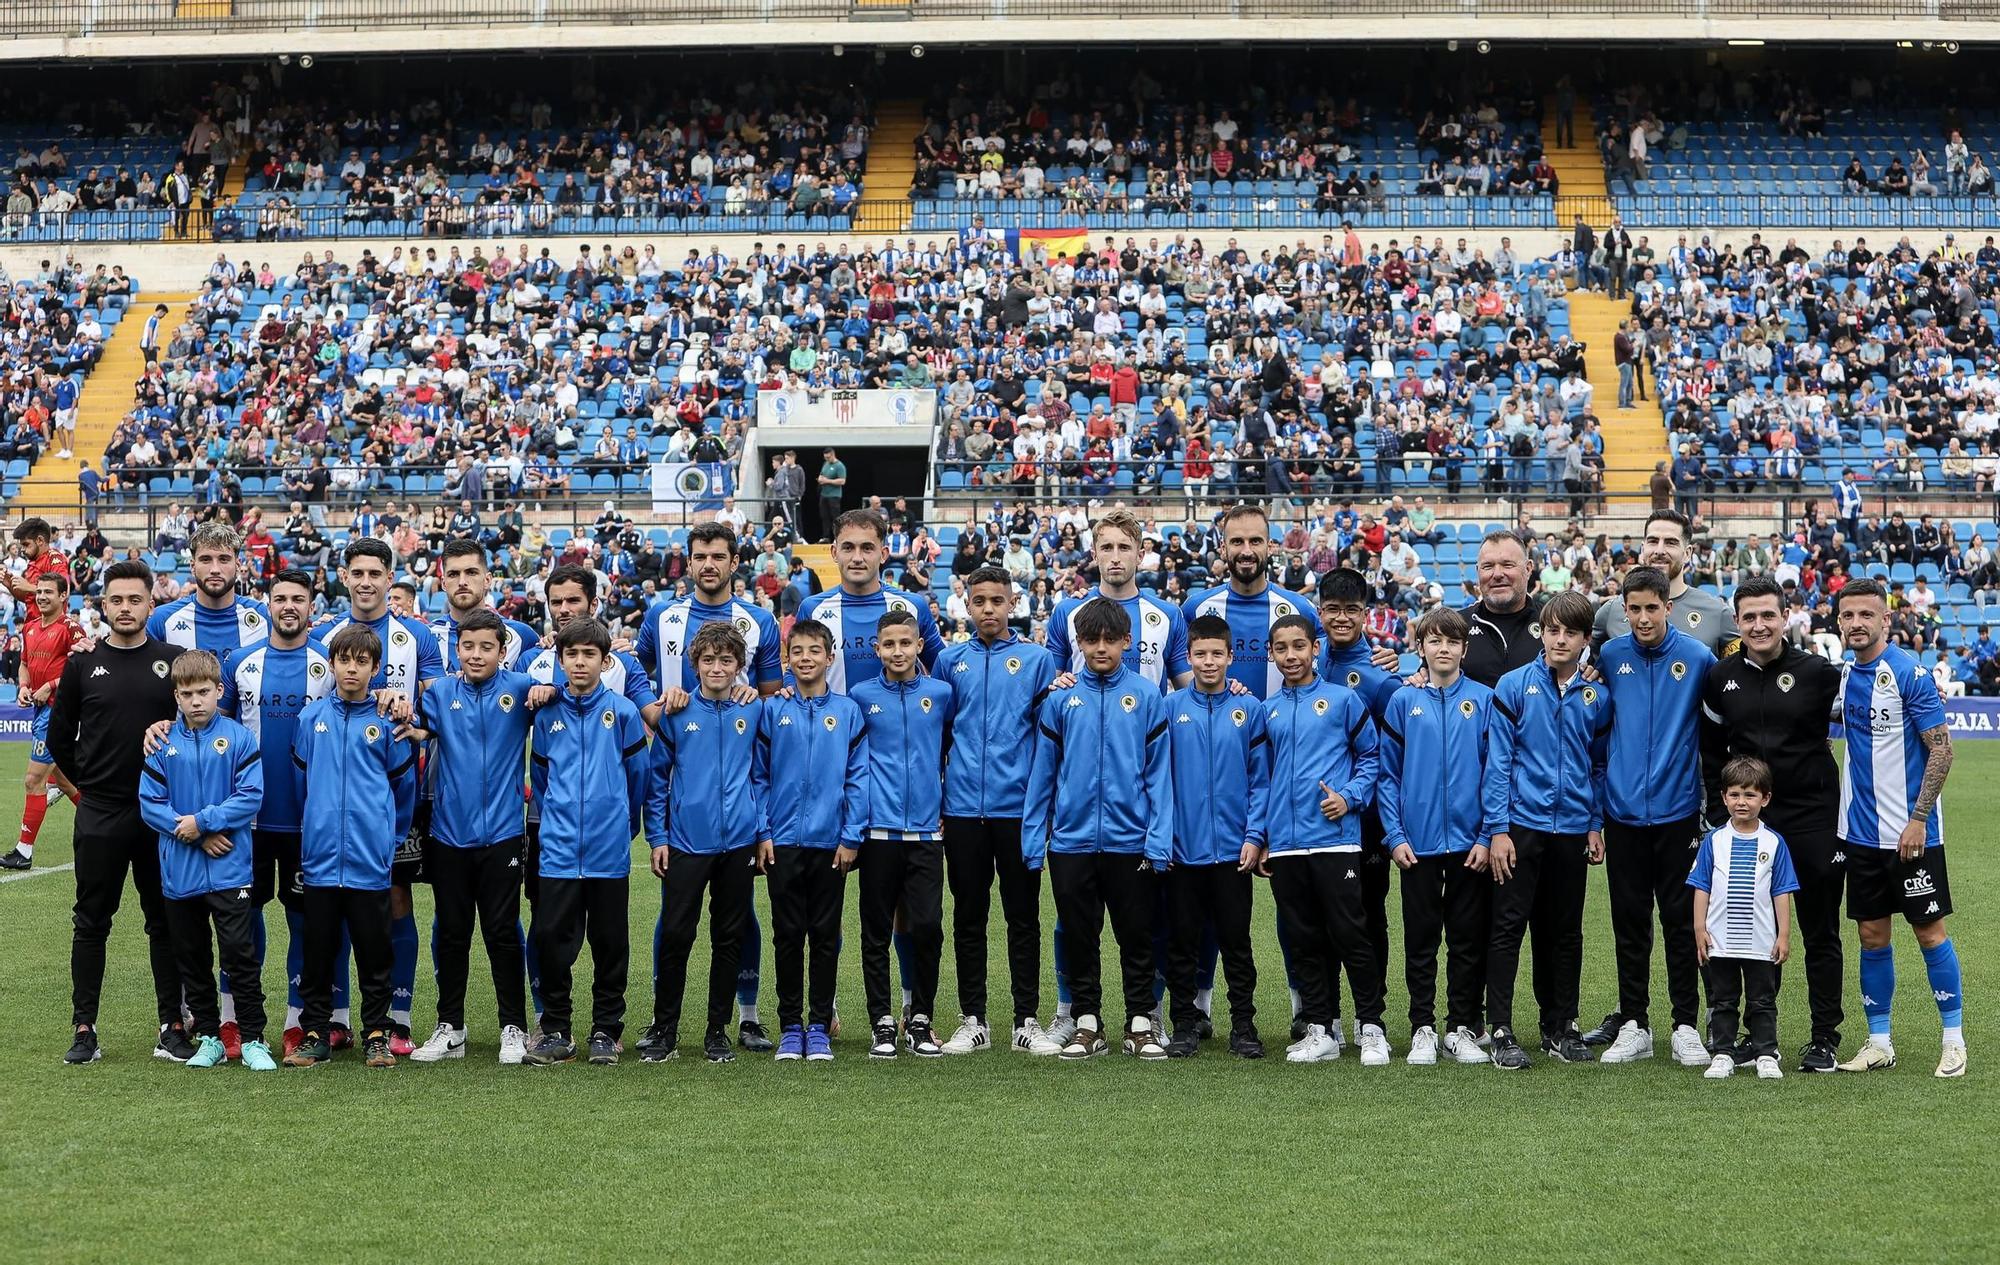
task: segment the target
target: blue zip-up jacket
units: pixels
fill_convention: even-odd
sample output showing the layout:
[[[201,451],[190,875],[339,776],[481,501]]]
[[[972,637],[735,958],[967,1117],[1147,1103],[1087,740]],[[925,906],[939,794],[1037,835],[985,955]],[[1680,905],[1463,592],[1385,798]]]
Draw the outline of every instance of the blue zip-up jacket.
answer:
[[[653,749],[653,772],[645,809],[645,837],[650,847],[666,846],[688,853],[712,855],[748,847],[771,837],[767,804],[753,774],[765,699],[742,704],[695,695],[684,710],[663,718]]]
[[[1551,833],[1575,835],[1602,829],[1605,764],[1612,710],[1610,697],[1604,686],[1573,674],[1566,689],[1559,690],[1543,655],[1502,677],[1493,694],[1484,785],[1484,825],[1498,834],[1518,825]]]
[[[525,700],[534,683],[523,673],[503,671],[476,685],[461,676],[444,676],[426,690],[418,705],[418,724],[434,736],[425,774],[434,800],[430,833],[440,844],[456,847],[481,847],[524,838],[523,766],[526,743],[534,721]]]
[[[1054,656],[1044,647],[1009,635],[988,645],[977,638],[947,647],[932,672],[953,690],[953,743],[945,773],[945,815],[970,818],[1020,818],[1034,745],[1035,714],[1057,672]]]
[[[943,763],[952,743],[954,692],[950,686],[935,678],[921,675],[902,683],[879,676],[853,685],[847,693],[859,705],[864,721],[869,794],[868,836],[913,841],[940,838],[943,806]]]
[[[184,719],[177,719],[168,732],[164,746],[144,761],[139,789],[139,810],[144,821],[157,832],[162,888],[166,899],[181,900],[229,889],[249,889],[253,875],[252,826],[263,797],[264,777],[258,740],[245,726],[218,714],[201,732],[189,729]],[[172,833],[180,816],[193,815],[202,834],[225,834],[234,846],[221,857],[209,857],[197,842],[185,843]]]
[[[1322,636],[1317,663],[1317,675],[1323,680],[1345,686],[1360,695],[1375,723],[1381,724],[1392,697],[1401,686],[1400,679],[1374,666],[1371,659],[1372,649],[1364,637],[1345,647],[1335,647],[1329,636]]]
[[[1238,864],[1244,843],[1263,844],[1270,775],[1264,704],[1252,697],[1228,692],[1205,693],[1192,685],[1172,693],[1166,698],[1173,785],[1182,789],[1174,798],[1173,862],[1178,865]]]
[[[1372,799],[1379,768],[1377,731],[1361,695],[1345,686],[1317,679],[1304,687],[1283,686],[1264,704],[1271,755],[1272,791],[1266,802],[1266,837],[1271,856],[1331,851],[1359,851],[1362,845],[1362,816]],[[1328,821],[1321,812],[1322,782],[1344,799],[1349,809],[1336,821]]]
[[[301,871],[304,886],[380,890],[390,887],[391,862],[411,823],[417,792],[417,747],[393,736],[394,722],[378,714],[373,697],[352,703],[332,695],[311,703],[299,718],[292,754],[295,780],[302,805]]]
[[[1384,828],[1384,843],[1392,850],[1406,842],[1419,857],[1461,853],[1486,843],[1497,828],[1484,817],[1483,786],[1493,690],[1462,676],[1447,688],[1407,685],[1395,690],[1385,711],[1381,727],[1378,809]]]
[[[766,802],[770,836],[775,847],[796,846],[830,850],[838,846],[857,847],[864,836],[868,812],[867,762],[861,708],[851,697],[828,692],[817,697],[772,697],[764,702],[753,775]]]
[[[1629,634],[1607,642],[1597,656],[1597,668],[1610,692],[1613,709],[1607,764],[1605,814],[1612,820],[1626,825],[1647,826],[1698,816],[1703,806],[1699,735],[1702,692],[1716,657],[1704,644],[1673,626],[1658,647],[1646,648]]]
[[[630,874],[631,840],[639,831],[652,775],[645,727],[637,707],[601,682],[580,698],[568,689],[533,716],[531,770],[533,794],[541,807],[539,875],[561,879],[623,878]]]
[[[1085,670],[1070,689],[1050,694],[1040,708],[1023,818],[1023,856],[1029,870],[1040,870],[1048,853],[1142,855],[1157,870],[1171,862],[1174,814],[1171,746],[1166,699],[1155,683],[1123,666],[1107,677]]]

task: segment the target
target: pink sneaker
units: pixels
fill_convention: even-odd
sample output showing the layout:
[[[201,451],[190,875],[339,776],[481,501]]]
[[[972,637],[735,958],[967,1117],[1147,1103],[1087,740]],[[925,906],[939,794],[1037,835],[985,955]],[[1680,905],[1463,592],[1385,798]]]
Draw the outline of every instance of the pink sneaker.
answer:
[[[406,1057],[412,1054],[416,1048],[408,1036],[392,1033],[389,1041],[391,1053],[399,1057]]]

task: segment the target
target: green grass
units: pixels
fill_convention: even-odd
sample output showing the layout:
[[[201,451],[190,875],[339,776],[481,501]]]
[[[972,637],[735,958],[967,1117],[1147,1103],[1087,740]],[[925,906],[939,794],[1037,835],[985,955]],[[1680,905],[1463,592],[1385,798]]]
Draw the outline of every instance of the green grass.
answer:
[[[1938,1021],[1911,938],[1898,932],[1900,1067],[1886,1074],[1711,1083],[1663,1058],[1625,1068],[1538,1066],[1520,1076],[1467,1067],[1360,1069],[1352,1053],[1331,1068],[1239,1063],[1221,1055],[1152,1066],[1115,1056],[1078,1066],[995,1051],[962,1061],[871,1063],[852,1029],[831,1066],[627,1062],[618,1068],[500,1069],[489,992],[475,947],[472,1054],[466,1062],[368,1073],[352,1055],[313,1073],[192,1072],[149,1059],[152,1001],[133,897],[114,931],[101,1029],[108,1054],[96,1067],[66,1069],[70,876],[58,873],[0,885],[0,1262],[159,1260],[162,1256],[387,1259],[450,1251],[452,1259],[597,1260],[1006,1259],[1038,1254],[1233,1260],[1452,1257],[1509,1260],[1809,1259],[1814,1261],[1995,1260],[1991,1193],[2000,1174],[1989,1023],[2000,871],[1990,849],[2000,802],[2000,744],[1965,743],[1952,782],[1953,874],[1975,1067],[1964,1082],[1934,1080]],[[1583,994],[1587,1020],[1614,1001],[1603,879],[1593,875]],[[645,1022],[656,888],[635,884],[631,1019]],[[1282,1046],[1285,996],[1264,893],[1259,895],[1264,1032]],[[1780,1006],[1787,1060],[1806,1035],[1802,971],[1795,959]],[[69,809],[59,805],[44,828],[39,865],[68,862]],[[1407,1038],[1399,965],[1391,972],[1390,1030],[1400,1055]],[[851,933],[840,995],[847,1016],[862,1011]],[[276,909],[267,991],[282,1006],[282,924]],[[1862,1034],[1850,936],[1848,1049]],[[16,786],[25,747],[0,751],[0,784]],[[429,977],[419,980],[417,1026],[435,1022]],[[993,995],[1005,997],[1005,967],[994,935]],[[705,962],[695,963],[689,1005],[697,1012]],[[950,1013],[954,991],[947,961],[940,1007]],[[1519,1003],[1533,1015],[1524,962]]]

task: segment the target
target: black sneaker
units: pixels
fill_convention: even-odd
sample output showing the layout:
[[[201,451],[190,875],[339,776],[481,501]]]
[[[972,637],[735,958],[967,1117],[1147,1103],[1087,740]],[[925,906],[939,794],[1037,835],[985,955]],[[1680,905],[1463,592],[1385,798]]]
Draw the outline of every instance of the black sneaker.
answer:
[[[643,1063],[655,1063],[666,1061],[677,1056],[677,1036],[656,1023],[647,1028],[637,1042],[637,1048]]]
[[[1619,1013],[1613,1012],[1606,1016],[1599,1025],[1582,1033],[1580,1039],[1584,1045],[1594,1047],[1611,1044],[1615,1039],[1623,1024],[1623,1018]]]
[[[745,1052],[760,1053],[768,1053],[773,1051],[775,1047],[765,1028],[757,1021],[745,1021],[739,1027],[738,1044]]]
[[[21,853],[17,847],[0,858],[0,869],[15,871],[25,871],[30,869],[32,864],[30,857]]]
[[[589,1039],[588,1052],[588,1060],[590,1064],[600,1066],[616,1065],[619,1060],[619,1043],[606,1033],[600,1030],[592,1033]]]
[[[529,1046],[524,1055],[524,1063],[533,1066],[547,1066],[571,1062],[575,1059],[577,1051],[574,1042],[564,1033],[546,1031]]]
[[[704,1040],[703,1051],[705,1059],[712,1063],[725,1063],[734,1061],[735,1055],[725,1031],[721,1029],[709,1031]]]
[[[1736,1066],[1740,1067],[1753,1065],[1758,1055],[1755,1046],[1746,1038],[1742,1038],[1730,1049],[1730,1053]]]
[[[153,1054],[156,1058],[184,1064],[195,1054],[195,1047],[181,1024],[162,1025]]]
[[[94,1028],[84,1027],[75,1032],[73,1042],[63,1057],[65,1064],[78,1065],[92,1063],[102,1058],[102,1051]]]
[[[870,1053],[870,1058],[881,1059],[895,1059],[898,1051],[898,1031],[895,1022],[885,1017],[882,1021],[874,1025]]]
[[[1799,1061],[1799,1070],[1808,1073],[1829,1073],[1837,1070],[1838,1058],[1838,1048],[1836,1043],[1820,1040],[1815,1040],[1808,1043],[1801,1051]]]
[[[1521,1070],[1530,1066],[1531,1061],[1527,1051],[1521,1047],[1510,1030],[1502,1028],[1493,1030],[1492,1065],[1503,1070]]]
[[[1594,1062],[1594,1055],[1573,1027],[1555,1035],[1544,1035],[1541,1044],[1542,1051],[1558,1062],[1571,1063]]]
[[[1212,1019],[1206,1015],[1199,1015],[1193,1026],[1193,1036],[1198,1041],[1203,1041],[1214,1038],[1215,1030]]]
[[[285,1066],[307,1068],[317,1066],[330,1060],[333,1052],[331,1044],[326,1035],[318,1031],[306,1032],[296,1047],[284,1057]]]
[[[1199,1052],[1200,1040],[1197,1027],[1180,1029],[1175,1031],[1165,1047],[1166,1054],[1169,1059],[1182,1059],[1195,1057]]]
[[[1265,1048],[1257,1031],[1253,1028],[1233,1030],[1229,1038],[1229,1049],[1232,1054],[1242,1059],[1262,1059],[1265,1055]]]

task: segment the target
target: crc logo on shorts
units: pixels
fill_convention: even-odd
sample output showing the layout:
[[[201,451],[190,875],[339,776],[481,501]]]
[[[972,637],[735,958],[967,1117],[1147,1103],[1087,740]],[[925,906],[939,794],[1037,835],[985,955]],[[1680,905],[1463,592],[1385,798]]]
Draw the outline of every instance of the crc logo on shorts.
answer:
[[[169,662],[163,660],[155,660],[151,666],[156,676],[163,679],[167,676],[170,670]]]
[[[739,735],[745,734],[747,727],[747,723],[745,719],[741,718],[737,718],[734,722],[735,732]],[[607,712],[605,718],[605,723],[609,726],[611,722],[611,714]]]
[[[836,717],[831,714],[823,718],[823,727],[830,733],[834,732],[838,727],[838,721]]]
[[[1463,716],[1469,719],[1475,715],[1476,707],[1474,703],[1470,700],[1462,700],[1459,706],[1459,710]]]
[[[1935,894],[1936,890],[1934,881],[1926,868],[1919,868],[1915,873],[1903,881],[1904,893],[1906,897],[1927,897]]]
[[[1691,610],[1687,612],[1687,618],[1688,628],[1693,629],[1699,627],[1703,617],[1701,612],[1697,610]]]
[[[516,700],[512,694],[504,693],[498,697],[498,704],[503,713],[510,712],[515,705]]]
[[[1670,673],[1676,681],[1684,679],[1687,673],[1687,669],[1685,663],[1680,661],[1674,661],[1670,667]]]
[[[229,747],[229,741],[227,737],[219,736],[213,740],[212,747],[217,754],[225,754]]]
[[[327,673],[327,666],[321,662],[314,662],[309,665],[308,673],[311,678],[316,680],[324,677]]]
[[[1361,674],[1357,671],[1351,671],[1347,674],[1346,683],[1349,688],[1357,688],[1361,681]]]
[[[1135,696],[1127,694],[1121,697],[1120,701],[1120,705],[1123,711],[1127,713],[1133,712],[1137,705]]]
[[[1327,700],[1323,699],[1314,700],[1313,709],[1315,715],[1324,716],[1328,709],[1328,705]]]
[[[1595,686],[1586,685],[1583,690],[1582,694],[1583,700],[1586,706],[1593,705],[1597,701],[1598,693]]]
[[[381,731],[380,727],[374,724],[369,724],[364,731],[364,738],[366,742],[372,744],[378,741],[381,736]]]
[[[927,714],[932,710],[933,700],[928,697],[922,697],[919,701],[920,710]]]
[[[1231,718],[1232,722],[1235,726],[1240,727],[1246,723],[1247,718],[1247,714],[1245,710],[1241,708],[1236,708],[1231,713]]]
[[[1010,674],[1017,674],[1022,665],[1022,661],[1017,657],[1009,657],[1004,664],[1006,671]]]
[[[613,710],[608,708],[601,713],[600,722],[605,728],[610,729],[615,726],[616,718]],[[742,722],[738,721],[739,732],[741,732]]]
[[[1781,692],[1788,693],[1795,687],[1796,680],[1793,674],[1787,672],[1779,675],[1776,679],[1776,683]]]

